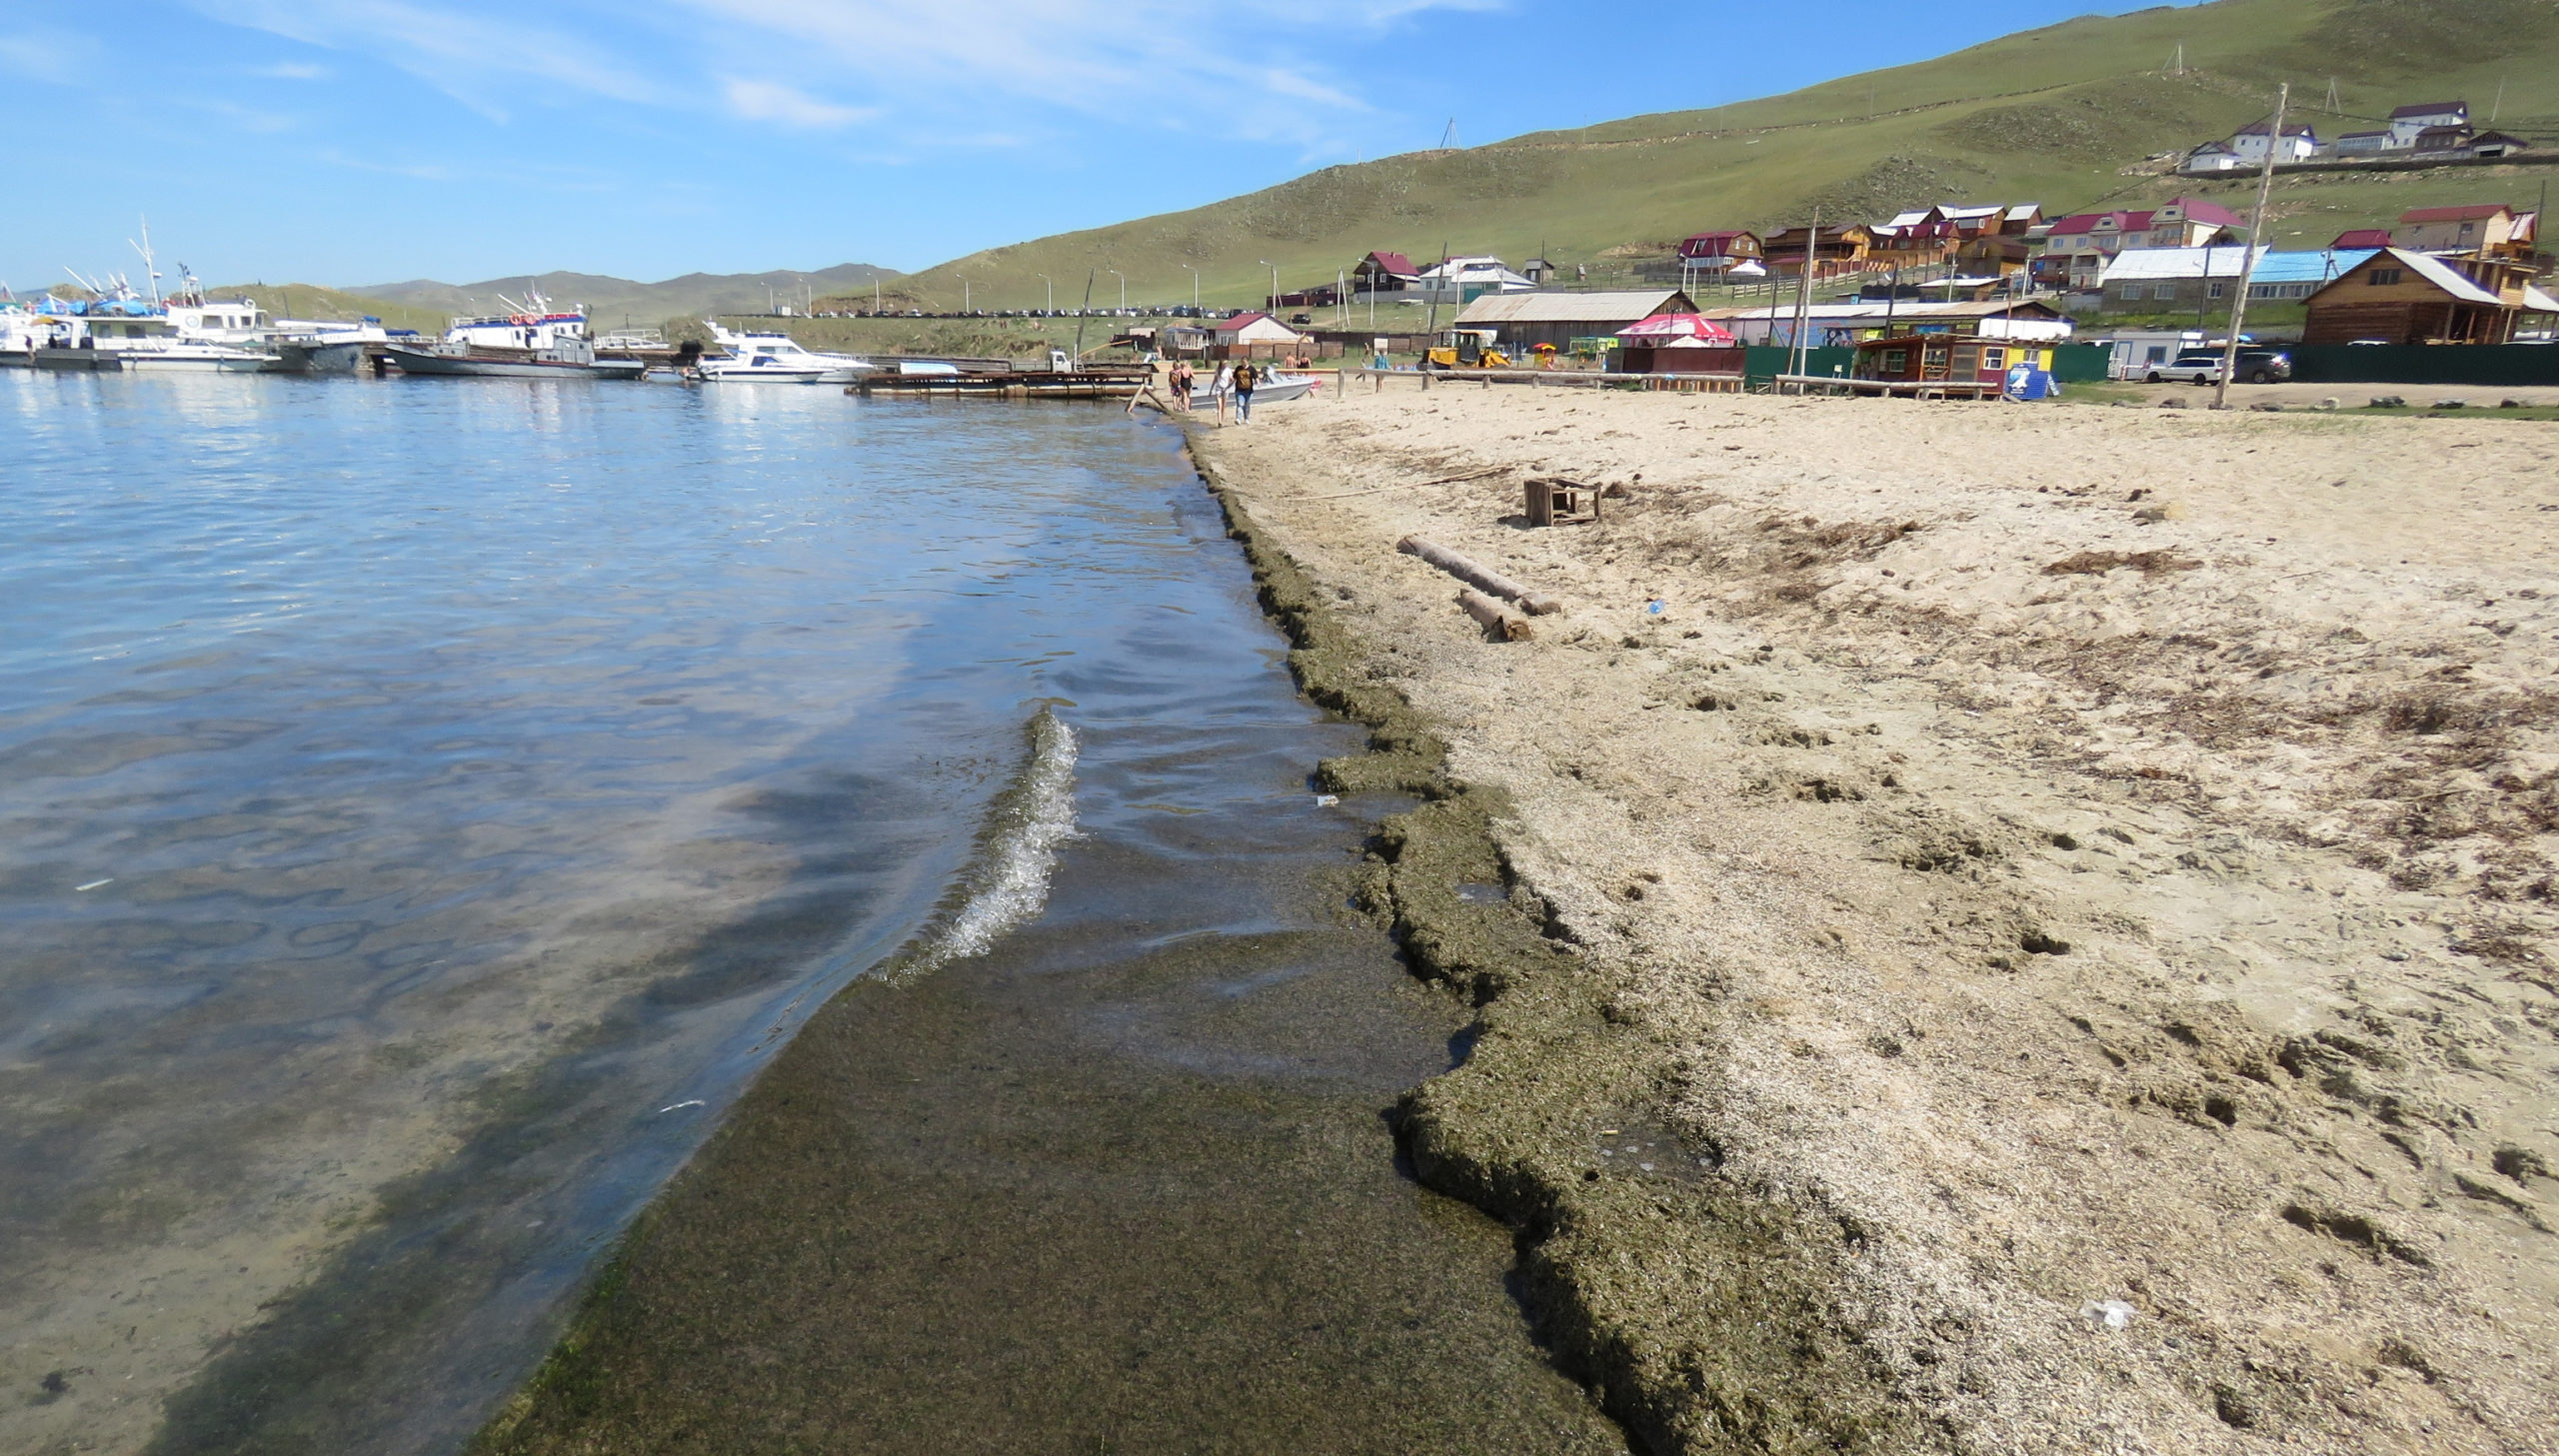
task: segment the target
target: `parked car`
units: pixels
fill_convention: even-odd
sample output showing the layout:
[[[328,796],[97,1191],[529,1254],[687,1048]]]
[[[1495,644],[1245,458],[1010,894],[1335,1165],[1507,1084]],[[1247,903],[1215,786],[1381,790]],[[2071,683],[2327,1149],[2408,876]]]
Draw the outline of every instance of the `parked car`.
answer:
[[[2222,378],[2223,351],[2216,349],[2183,351],[2167,364],[2152,367],[2146,377],[2151,384],[2183,379],[2199,386],[2216,383]],[[2265,384],[2289,381],[2292,372],[2289,356],[2279,351],[2243,348],[2237,353],[2234,378],[2251,383]]]

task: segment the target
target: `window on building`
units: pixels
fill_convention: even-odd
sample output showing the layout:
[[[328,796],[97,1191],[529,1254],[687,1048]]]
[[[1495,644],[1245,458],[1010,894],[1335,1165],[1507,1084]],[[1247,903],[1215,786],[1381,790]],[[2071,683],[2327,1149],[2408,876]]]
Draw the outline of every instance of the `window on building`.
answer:
[[[2395,268],[2376,268],[2367,275],[2369,286],[2396,286],[2403,281],[2403,270]]]
[[[1987,347],[1983,349],[1981,365],[1984,371],[2004,370],[2006,366],[2006,352],[2004,347]]]
[[[2215,281],[2208,284],[2207,291],[2208,298],[2215,300],[2222,299],[2226,295],[2227,284]]]

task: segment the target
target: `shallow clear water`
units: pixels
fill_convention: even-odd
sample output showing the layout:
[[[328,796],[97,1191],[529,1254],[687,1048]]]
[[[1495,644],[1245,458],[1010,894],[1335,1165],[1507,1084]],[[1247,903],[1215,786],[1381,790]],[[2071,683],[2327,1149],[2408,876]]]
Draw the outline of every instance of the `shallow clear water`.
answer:
[[[1311,811],[1304,772],[1354,740],[1293,698],[1233,551],[1170,438],[1101,409],[860,404],[830,389],[697,390],[539,382],[0,377],[0,1448],[449,1450],[539,1358],[578,1279],[808,1013],[913,933],[967,866],[984,809],[1023,759],[1025,720],[1048,703],[1085,740],[1075,796],[1084,834],[1060,851],[1073,905],[1010,938],[1110,964],[1171,921],[1221,937],[1261,934],[1287,898],[1235,891],[1277,853],[1303,867],[1356,842],[1356,819]],[[1399,1002],[1374,948],[1363,984],[1386,1016],[1342,1084],[1363,1108],[1443,1061],[1431,1012]],[[1117,1013],[1157,1060],[1286,1069],[1297,1050],[1152,1033],[1202,992],[1195,980],[1130,999]],[[1222,869],[1224,892],[1149,865],[1168,836]],[[1399,1199],[1382,1135],[1345,1155]],[[1233,831],[1283,814],[1306,820],[1278,841]],[[1033,999],[1069,1033],[1092,1009]]]

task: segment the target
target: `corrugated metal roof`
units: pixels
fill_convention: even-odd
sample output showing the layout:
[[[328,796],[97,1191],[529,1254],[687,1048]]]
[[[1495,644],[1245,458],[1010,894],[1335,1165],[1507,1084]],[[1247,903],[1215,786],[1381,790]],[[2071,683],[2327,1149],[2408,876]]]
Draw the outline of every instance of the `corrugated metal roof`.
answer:
[[[2239,244],[2206,248],[2136,249],[2117,254],[2103,274],[2102,283],[2154,281],[2241,277],[2247,249]],[[2260,247],[2251,283],[2325,283],[2372,257],[2375,249],[2347,249],[2279,252]]]
[[[2495,294],[2465,277],[2441,260],[2430,255],[2394,248],[2387,251],[2394,260],[2403,264],[2460,301],[2469,303],[2502,306],[2504,301]]]
[[[1812,304],[1804,317],[1813,322],[1826,325],[1859,320],[1882,320],[1888,315],[1899,322],[1949,318],[1986,318],[2034,312],[2059,317],[2059,312],[2039,300],[1934,302],[1902,301],[1897,302],[1821,303]],[[1701,316],[1711,320],[1793,319],[1797,311],[1793,304],[1772,307],[1734,308],[1701,311]]]
[[[1676,289],[1635,292],[1527,293],[1485,296],[1466,306],[1455,322],[1459,325],[1610,323],[1620,325],[1656,314],[1681,296]]]

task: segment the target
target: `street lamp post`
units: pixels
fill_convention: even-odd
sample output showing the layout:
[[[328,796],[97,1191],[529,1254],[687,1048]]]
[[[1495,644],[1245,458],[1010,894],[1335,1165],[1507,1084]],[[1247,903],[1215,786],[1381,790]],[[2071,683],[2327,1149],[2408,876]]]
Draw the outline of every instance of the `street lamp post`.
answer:
[[[1271,268],[1273,281],[1270,299],[1270,308],[1276,314],[1280,307],[1280,292],[1279,269],[1268,260],[1258,260],[1263,266]]]
[[[1054,281],[1047,274],[1034,274],[1042,279],[1047,287],[1047,304],[1046,313],[1054,314]]]
[[[1117,269],[1108,269],[1120,280],[1121,290],[1121,308],[1124,315],[1127,310],[1127,278]]]
[[[1195,282],[1195,315],[1199,312],[1201,304],[1201,283],[1199,270],[1193,265],[1181,265],[1194,274]]]

